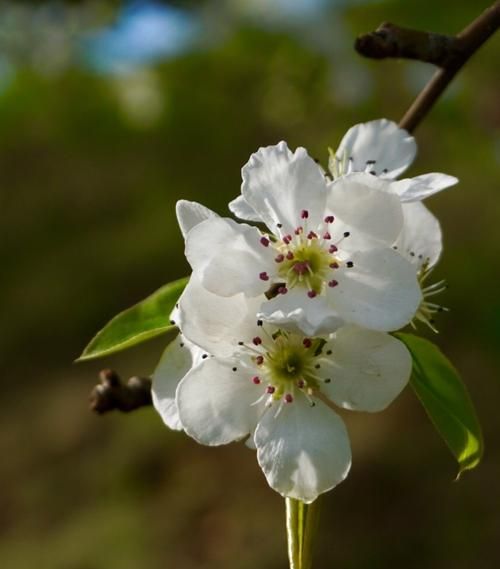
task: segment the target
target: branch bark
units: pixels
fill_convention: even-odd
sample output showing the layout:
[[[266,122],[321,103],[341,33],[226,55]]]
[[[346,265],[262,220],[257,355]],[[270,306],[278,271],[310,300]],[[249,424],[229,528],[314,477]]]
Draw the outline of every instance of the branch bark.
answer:
[[[106,369],[101,371],[99,375],[100,381],[93,389],[90,395],[90,409],[97,413],[102,414],[114,410],[118,410],[124,412],[129,412],[144,406],[148,406],[152,404],[151,393],[151,382],[150,378],[132,377],[124,384],[117,373],[112,370]]]
[[[456,36],[449,36],[404,28],[385,22],[375,31],[357,38],[355,48],[362,55],[376,59],[391,58],[406,58],[431,63],[440,67],[406,112],[398,125],[412,133],[426,116],[457,73],[470,58],[500,27],[500,1],[497,1],[487,9]]]

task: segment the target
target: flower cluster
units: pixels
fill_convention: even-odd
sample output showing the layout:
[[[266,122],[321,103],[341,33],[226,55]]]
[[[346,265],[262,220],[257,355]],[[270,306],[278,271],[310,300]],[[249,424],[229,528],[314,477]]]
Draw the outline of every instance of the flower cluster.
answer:
[[[257,458],[270,486],[283,495],[310,502],[345,479],[351,464],[351,451],[346,429],[335,408],[372,412],[383,410],[397,397],[409,380],[412,360],[405,346],[389,333],[420,320],[434,329],[433,313],[442,309],[429,298],[442,290],[443,282],[428,285],[428,278],[442,251],[440,224],[422,203],[423,199],[458,182],[453,177],[437,173],[395,180],[412,162],[416,153],[415,139],[391,121],[381,120],[358,125],[348,131],[336,152],[332,152],[327,173],[301,147],[292,153],[284,142],[258,150],[243,168],[241,195],[228,205],[236,217],[250,224],[219,216],[198,203],[183,201],[177,203],[177,218],[186,242],[186,254],[193,274],[171,317],[180,330],[178,338],[168,346],[153,377],[153,401],[164,422],[172,429],[183,430],[202,444],[219,445],[242,439],[257,452]]]

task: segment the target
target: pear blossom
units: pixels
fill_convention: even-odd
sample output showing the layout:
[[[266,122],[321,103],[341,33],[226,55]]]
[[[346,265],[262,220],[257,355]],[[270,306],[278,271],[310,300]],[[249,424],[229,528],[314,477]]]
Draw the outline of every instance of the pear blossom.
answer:
[[[196,277],[208,291],[221,296],[232,296],[241,292],[250,297],[263,297],[257,311],[260,318],[284,326],[296,324],[307,334],[333,330],[347,322],[374,330],[389,331],[398,329],[410,322],[422,299],[414,268],[391,247],[402,231],[404,218],[399,196],[389,188],[394,183],[365,173],[350,174],[332,182],[325,179],[319,168],[302,147],[292,153],[282,141],[278,145],[259,149],[243,169],[242,202],[252,209],[254,219],[267,224],[267,231],[226,218],[210,216],[193,227],[187,221],[200,206],[186,201],[179,202],[177,210],[180,225],[185,227],[186,255]]]
[[[221,445],[245,439],[256,449],[258,462],[270,486],[282,495],[309,503],[344,480],[351,466],[351,452],[347,430],[335,407],[358,411],[375,412],[382,410],[394,400],[407,383],[411,370],[411,358],[405,346],[389,334],[361,328],[352,324],[340,327],[335,332],[308,336],[297,328],[283,328],[256,318],[255,314],[263,299],[242,294],[224,297],[209,293],[193,275],[179,302],[179,310],[174,316],[184,338],[166,350],[171,354],[184,350],[185,356],[176,356],[177,360],[189,364],[168,366],[168,352],[154,374],[153,399],[156,408],[167,424],[172,421],[172,408],[185,432],[203,445]],[[204,351],[201,360],[192,356],[192,345]],[[170,395],[177,384],[174,405]]]
[[[432,297],[443,292],[446,288],[445,280],[441,280],[431,284],[427,283],[441,255],[443,247],[442,242],[442,233],[439,221],[421,202],[405,203],[403,209],[405,219],[403,230],[393,248],[408,259],[415,267],[422,294],[422,300],[411,324],[415,328],[415,322],[422,322],[435,332],[437,332],[434,319],[434,315],[439,312],[448,311],[446,307],[436,303]]]

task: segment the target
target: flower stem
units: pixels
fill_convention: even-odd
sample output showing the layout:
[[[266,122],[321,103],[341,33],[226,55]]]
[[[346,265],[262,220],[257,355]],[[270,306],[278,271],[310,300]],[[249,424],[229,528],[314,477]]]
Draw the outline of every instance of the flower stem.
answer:
[[[298,500],[290,498],[286,498],[286,521],[289,561],[290,565],[290,569],[311,569],[312,561],[312,546],[314,537],[316,533],[319,521],[320,502],[319,499],[310,504],[306,504]]]

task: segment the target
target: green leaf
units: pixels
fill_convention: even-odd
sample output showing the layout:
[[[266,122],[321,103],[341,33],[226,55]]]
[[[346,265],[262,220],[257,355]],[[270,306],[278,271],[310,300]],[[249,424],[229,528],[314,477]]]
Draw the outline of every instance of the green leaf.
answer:
[[[478,465],[482,457],[483,451],[483,441],[481,429],[473,404],[463,383],[457,371],[436,345],[425,339],[409,334],[399,333],[394,335],[405,343],[412,356],[413,362],[413,369],[411,384],[431,420],[440,434],[451,450],[459,465],[458,479],[463,471],[471,469]]]
[[[290,498],[286,498],[286,522],[289,562],[290,569],[310,569],[312,562],[312,547],[313,539],[317,531],[319,523],[319,507],[320,503],[319,499],[310,504],[306,504],[298,500]]]
[[[175,328],[170,322],[169,317],[180,295],[188,282],[188,278],[183,278],[163,286],[145,299],[115,316],[91,341],[77,361],[84,361],[106,356],[125,349],[167,332]]]

